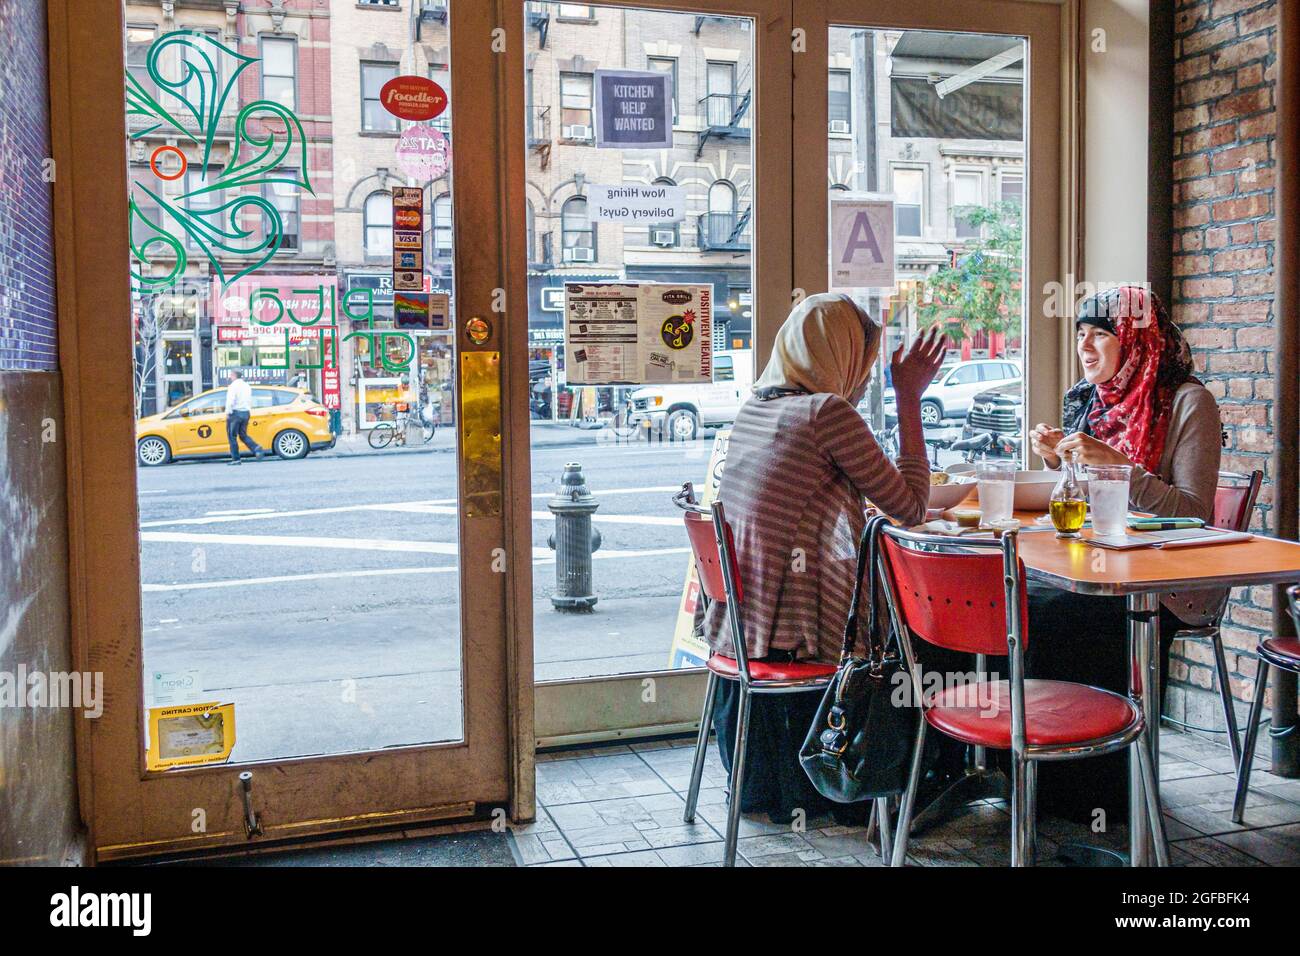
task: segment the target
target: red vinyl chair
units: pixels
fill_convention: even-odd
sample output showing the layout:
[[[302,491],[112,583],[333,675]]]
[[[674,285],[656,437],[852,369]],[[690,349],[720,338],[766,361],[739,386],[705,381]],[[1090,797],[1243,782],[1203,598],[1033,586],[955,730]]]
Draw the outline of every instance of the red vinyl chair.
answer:
[[[736,658],[714,653],[707,662],[708,680],[683,820],[689,824],[694,821],[718,680],[737,681],[740,692],[724,849],[724,866],[734,866],[743,786],[751,700],[756,695],[800,692],[826,686],[837,669],[835,665],[810,662],[772,663],[748,660],[742,612],[743,591],[735,553],[734,539],[721,502],[714,502],[710,511],[686,504],[685,522],[702,593],[709,603],[720,601],[725,603]]]
[[[1215,527],[1233,531],[1248,531],[1263,478],[1263,472],[1257,470],[1248,475],[1220,472],[1220,483],[1216,490],[1213,523]],[[1206,626],[1182,629],[1174,633],[1173,640],[1196,640],[1208,642],[1212,645],[1215,663],[1215,675],[1234,765],[1239,765],[1241,760],[1241,744],[1220,628],[1228,598],[1226,594],[1212,622]]]
[[[1238,778],[1232,815],[1233,822],[1242,824],[1255,746],[1270,667],[1276,667],[1300,674],[1300,640],[1295,637],[1276,637],[1262,640],[1257,648],[1258,664],[1254,694],[1238,767]],[[1300,583],[1288,589],[1287,594],[1289,610],[1298,632],[1300,634]]]
[[[1018,555],[1018,533],[1012,532],[995,539],[925,535],[881,524],[878,552],[888,609],[925,719],[920,722],[909,779],[894,832],[892,866],[904,865],[915,798],[920,780],[927,727],[969,745],[1011,751],[1012,866],[1033,865],[1036,847],[1035,812],[1036,769],[1039,761],[1085,758],[1135,746],[1158,865],[1167,866],[1168,853],[1152,758],[1140,702],[1129,697],[1078,683],[1025,679],[1023,661],[1027,615],[1025,572]],[[951,651],[1009,658],[1009,680],[992,680],[981,675],[975,682],[926,692],[913,646],[914,638]]]

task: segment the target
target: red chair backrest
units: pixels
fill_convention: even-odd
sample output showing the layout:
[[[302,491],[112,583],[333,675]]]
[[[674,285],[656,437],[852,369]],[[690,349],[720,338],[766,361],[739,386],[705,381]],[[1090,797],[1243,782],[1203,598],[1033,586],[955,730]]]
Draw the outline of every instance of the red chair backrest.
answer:
[[[1008,638],[1002,552],[992,551],[959,553],[922,551],[906,547],[887,535],[882,535],[884,566],[891,579],[902,622],[916,637],[937,646],[956,651],[1004,657],[1008,652]],[[1026,636],[1027,607],[1024,565],[1019,566],[1022,644]]]
[[[1248,531],[1262,476],[1260,472],[1251,475],[1248,483],[1221,484],[1216,488],[1213,523],[1215,527],[1236,531]]]
[[[688,536],[694,556],[697,576],[704,595],[711,601],[719,601],[725,603],[727,599],[721,557],[713,522],[708,516],[688,511],[684,516]],[[735,548],[730,526],[726,526],[728,549],[732,556],[732,575],[737,593],[737,602],[743,600],[739,571],[735,563]]]

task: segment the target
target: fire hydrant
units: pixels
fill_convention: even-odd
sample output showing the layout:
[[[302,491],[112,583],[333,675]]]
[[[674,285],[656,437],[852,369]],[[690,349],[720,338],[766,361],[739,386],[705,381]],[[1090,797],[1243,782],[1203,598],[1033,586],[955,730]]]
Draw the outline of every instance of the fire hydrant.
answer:
[[[585,484],[580,462],[566,463],[557,493],[548,501],[548,508],[555,516],[556,529],[548,538],[548,544],[556,553],[556,582],[552,602],[555,608],[562,611],[590,611],[597,601],[592,584],[592,553],[601,546],[600,532],[592,528],[591,517],[599,506]]]

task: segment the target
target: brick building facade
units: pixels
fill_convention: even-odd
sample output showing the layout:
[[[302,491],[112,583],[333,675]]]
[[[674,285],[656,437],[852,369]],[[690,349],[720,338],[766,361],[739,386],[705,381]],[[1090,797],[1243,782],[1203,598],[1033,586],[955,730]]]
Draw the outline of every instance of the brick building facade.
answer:
[[[1175,19],[1175,83],[1173,219],[1173,317],[1186,331],[1195,353],[1198,374],[1218,400],[1226,436],[1222,468],[1241,473],[1262,469],[1266,476],[1253,526],[1271,531],[1271,402],[1274,396],[1273,259],[1274,238],[1276,23],[1278,0],[1180,0]],[[1249,700],[1256,663],[1251,653],[1261,635],[1272,632],[1271,588],[1236,589],[1222,631],[1235,698]],[[1170,705],[1174,716],[1199,727],[1221,727],[1214,689],[1213,654],[1207,644],[1188,642],[1175,648],[1171,669]]]

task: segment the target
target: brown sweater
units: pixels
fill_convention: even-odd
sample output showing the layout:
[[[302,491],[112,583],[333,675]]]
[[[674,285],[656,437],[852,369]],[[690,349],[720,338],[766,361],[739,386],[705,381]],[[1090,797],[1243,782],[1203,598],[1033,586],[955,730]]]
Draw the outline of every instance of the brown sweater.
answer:
[[[1130,505],[1133,509],[1167,517],[1196,517],[1212,522],[1221,455],[1221,420],[1215,397],[1200,383],[1193,380],[1183,384],[1175,393],[1169,430],[1158,473],[1153,475],[1139,466],[1134,468],[1130,488]],[[1219,612],[1228,593],[1225,588],[1162,595],[1162,603],[1187,623],[1198,626],[1209,624]]]
[[[798,651],[799,659],[838,660],[853,589],[857,546],[865,524],[864,498],[906,526],[923,522],[929,495],[929,466],[925,456],[900,456],[897,467],[889,461],[859,413],[841,397],[829,394],[804,394],[759,401],[752,398],[741,407],[733,427],[718,496],[724,504],[735,536],[742,591],[743,620],[750,656],[763,657],[772,649]],[[713,651],[735,656],[723,606],[714,603],[705,618],[704,632]]]

